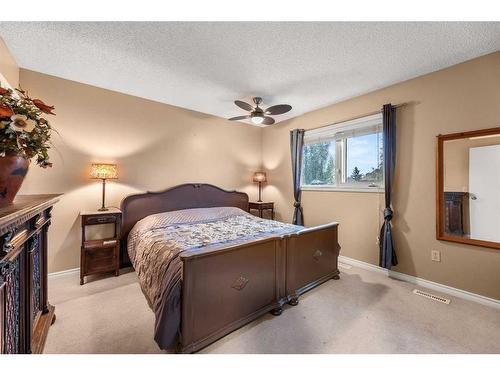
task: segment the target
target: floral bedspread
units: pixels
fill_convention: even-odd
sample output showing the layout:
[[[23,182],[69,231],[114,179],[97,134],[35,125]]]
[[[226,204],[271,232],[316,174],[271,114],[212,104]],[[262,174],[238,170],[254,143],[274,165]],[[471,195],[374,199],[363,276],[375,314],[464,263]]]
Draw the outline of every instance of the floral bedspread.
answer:
[[[156,317],[155,332],[155,338],[161,348],[169,348],[176,344],[180,321],[180,287],[182,276],[182,263],[179,256],[183,251],[225,246],[266,237],[271,235],[291,233],[299,231],[302,227],[256,217],[240,209],[232,207],[216,207],[210,208],[190,209],[151,215],[138,222],[131,231],[128,238],[128,253],[135,269],[142,289]]]

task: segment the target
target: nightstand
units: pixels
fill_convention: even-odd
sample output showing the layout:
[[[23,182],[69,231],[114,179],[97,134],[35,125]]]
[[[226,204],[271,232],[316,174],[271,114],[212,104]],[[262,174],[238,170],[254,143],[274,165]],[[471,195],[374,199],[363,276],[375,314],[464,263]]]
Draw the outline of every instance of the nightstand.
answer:
[[[81,255],[80,274],[80,285],[84,285],[84,276],[109,272],[114,272],[117,277],[119,274],[119,253],[120,245],[119,240],[120,234],[121,218],[122,212],[116,208],[109,208],[109,211],[84,211],[80,212],[82,229]],[[87,239],[87,231],[94,228],[89,228],[97,225],[106,226],[113,226],[113,235],[106,233],[103,239]],[[106,230],[112,228],[102,228]]]
[[[274,220],[274,202],[249,202],[249,211],[253,210],[257,210],[258,212],[258,216],[263,219],[263,212],[266,211],[271,211],[271,219]]]

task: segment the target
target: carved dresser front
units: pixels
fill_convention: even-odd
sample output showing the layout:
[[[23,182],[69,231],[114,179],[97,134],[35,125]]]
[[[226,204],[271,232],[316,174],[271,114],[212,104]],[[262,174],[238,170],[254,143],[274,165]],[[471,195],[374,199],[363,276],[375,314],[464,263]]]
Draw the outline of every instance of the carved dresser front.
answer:
[[[26,195],[17,197],[13,204],[6,207],[0,208],[0,353],[5,354],[28,353],[42,353],[49,327],[55,321],[54,307],[48,303],[47,292],[47,266],[48,228],[51,222],[51,211],[54,205],[59,199],[59,195]]]

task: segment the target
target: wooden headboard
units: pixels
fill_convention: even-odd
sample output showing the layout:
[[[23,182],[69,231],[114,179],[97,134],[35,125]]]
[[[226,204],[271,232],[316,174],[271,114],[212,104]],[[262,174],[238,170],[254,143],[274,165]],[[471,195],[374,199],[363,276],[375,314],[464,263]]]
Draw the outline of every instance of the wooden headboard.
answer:
[[[249,199],[246,193],[234,191],[227,191],[213,185],[200,183],[189,183],[176,186],[163,191],[155,192],[149,192],[131,195],[124,198],[121,203],[122,219],[122,223],[120,235],[121,241],[121,256],[122,264],[129,264],[127,250],[127,240],[129,232],[138,221],[150,215],[163,212],[194,208],[223,207],[238,207],[248,212],[248,207]]]

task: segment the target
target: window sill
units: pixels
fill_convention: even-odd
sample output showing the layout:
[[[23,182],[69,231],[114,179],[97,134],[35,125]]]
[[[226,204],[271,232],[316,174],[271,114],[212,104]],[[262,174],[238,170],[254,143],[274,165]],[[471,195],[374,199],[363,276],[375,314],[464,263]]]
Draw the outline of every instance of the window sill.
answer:
[[[343,192],[347,192],[368,193],[384,193],[386,189],[377,187],[339,187],[317,186],[302,186],[301,189],[303,191],[320,191]]]

